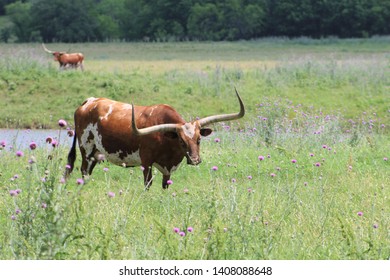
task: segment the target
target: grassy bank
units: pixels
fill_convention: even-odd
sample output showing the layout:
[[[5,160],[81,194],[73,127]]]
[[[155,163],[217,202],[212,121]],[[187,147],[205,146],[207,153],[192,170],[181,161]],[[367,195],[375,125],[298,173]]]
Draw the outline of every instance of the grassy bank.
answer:
[[[47,45],[51,49],[59,50],[82,51],[86,54],[85,72],[67,71],[58,71],[58,66],[49,55],[43,52],[40,45],[1,45],[0,50],[3,55],[0,61],[0,97],[4,105],[0,119],[0,127],[21,128],[25,127],[36,128],[53,127],[53,120],[61,118],[71,121],[75,109],[88,97],[93,96],[98,97],[102,96],[143,105],[158,103],[168,103],[172,105],[187,118],[235,110],[233,86],[237,86],[246,103],[249,118],[256,117],[255,105],[267,100],[286,99],[309,108],[313,107],[326,113],[332,113],[337,109],[347,118],[354,118],[364,113],[375,114],[378,123],[388,123],[390,119],[388,99],[389,95],[389,46],[387,38],[366,40],[326,40],[318,41],[299,39],[290,41],[280,39],[230,43],[181,43],[151,44],[137,43],[54,45]]]

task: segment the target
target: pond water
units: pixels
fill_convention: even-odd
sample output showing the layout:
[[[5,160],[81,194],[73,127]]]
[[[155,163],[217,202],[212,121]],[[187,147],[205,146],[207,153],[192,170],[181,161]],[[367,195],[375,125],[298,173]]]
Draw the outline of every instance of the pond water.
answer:
[[[28,149],[31,142],[35,142],[37,145],[37,147],[45,147],[49,145],[46,141],[47,138],[50,137],[60,143],[61,147],[62,146],[70,147],[72,142],[73,137],[69,137],[66,130],[46,130],[16,129],[0,129],[0,144],[5,143],[6,148],[11,148],[21,150]]]

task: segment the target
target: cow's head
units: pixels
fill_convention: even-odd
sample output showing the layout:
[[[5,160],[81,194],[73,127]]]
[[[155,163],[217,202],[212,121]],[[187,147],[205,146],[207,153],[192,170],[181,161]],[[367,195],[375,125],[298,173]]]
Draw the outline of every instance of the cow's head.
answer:
[[[211,116],[194,121],[181,124],[162,124],[140,129],[137,128],[135,121],[134,105],[132,105],[132,127],[133,133],[139,136],[149,135],[150,134],[160,132],[164,132],[166,137],[174,138],[178,138],[181,147],[186,156],[188,164],[195,165],[201,163],[200,152],[199,153],[201,137],[211,135],[212,129],[204,127],[213,123],[238,119],[244,116],[245,112],[244,105],[236,89],[236,94],[240,104],[240,112],[238,113],[217,115]]]
[[[65,54],[66,52],[51,51],[47,49],[45,45],[42,42],[42,46],[44,50],[48,53],[52,54],[55,61],[60,61],[61,56]]]

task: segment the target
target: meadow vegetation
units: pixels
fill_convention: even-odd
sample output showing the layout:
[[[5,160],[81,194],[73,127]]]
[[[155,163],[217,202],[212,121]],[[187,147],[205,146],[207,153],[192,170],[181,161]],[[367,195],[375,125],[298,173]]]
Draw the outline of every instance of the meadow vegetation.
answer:
[[[0,97],[2,101],[0,127],[17,128],[58,128],[58,134],[43,146],[31,142],[22,147],[0,141],[0,228],[0,259],[390,259],[390,202],[389,133],[390,107],[389,46],[388,37],[366,40],[290,40],[276,39],[230,43],[99,44],[49,45],[52,50],[60,47],[83,51],[86,55],[85,71],[58,71],[57,66],[44,54],[39,45],[0,45],[0,64]],[[63,144],[68,129],[58,127],[58,119],[66,119],[70,131],[73,127],[72,115],[76,107],[88,96],[103,96],[137,104],[170,103],[187,119],[238,110],[233,89],[234,85],[239,90],[247,108],[247,115],[241,120],[213,125],[215,133],[202,140],[201,151],[203,162],[195,167],[184,164],[172,175],[172,184],[167,191],[160,188],[161,175],[155,170],[155,182],[149,191],[144,191],[141,168],[126,169],[104,162],[98,165],[90,179],[82,181],[80,171],[76,169],[67,183],[62,179],[69,147]],[[80,154],[75,168],[80,166]]]

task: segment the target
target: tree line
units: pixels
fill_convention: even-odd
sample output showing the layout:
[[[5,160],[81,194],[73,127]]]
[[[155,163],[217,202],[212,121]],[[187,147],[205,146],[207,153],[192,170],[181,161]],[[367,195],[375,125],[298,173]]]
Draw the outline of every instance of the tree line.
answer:
[[[297,37],[302,36],[317,38],[332,36],[342,37],[369,37],[375,35],[390,35],[390,1],[378,0],[28,0],[22,1],[0,0],[0,16],[6,16],[10,24],[0,25],[0,40],[5,41],[15,37],[17,42],[32,42],[36,41],[51,42],[133,41],[171,41],[194,40],[210,40],[214,41],[229,40],[253,39],[262,37],[279,36]]]

